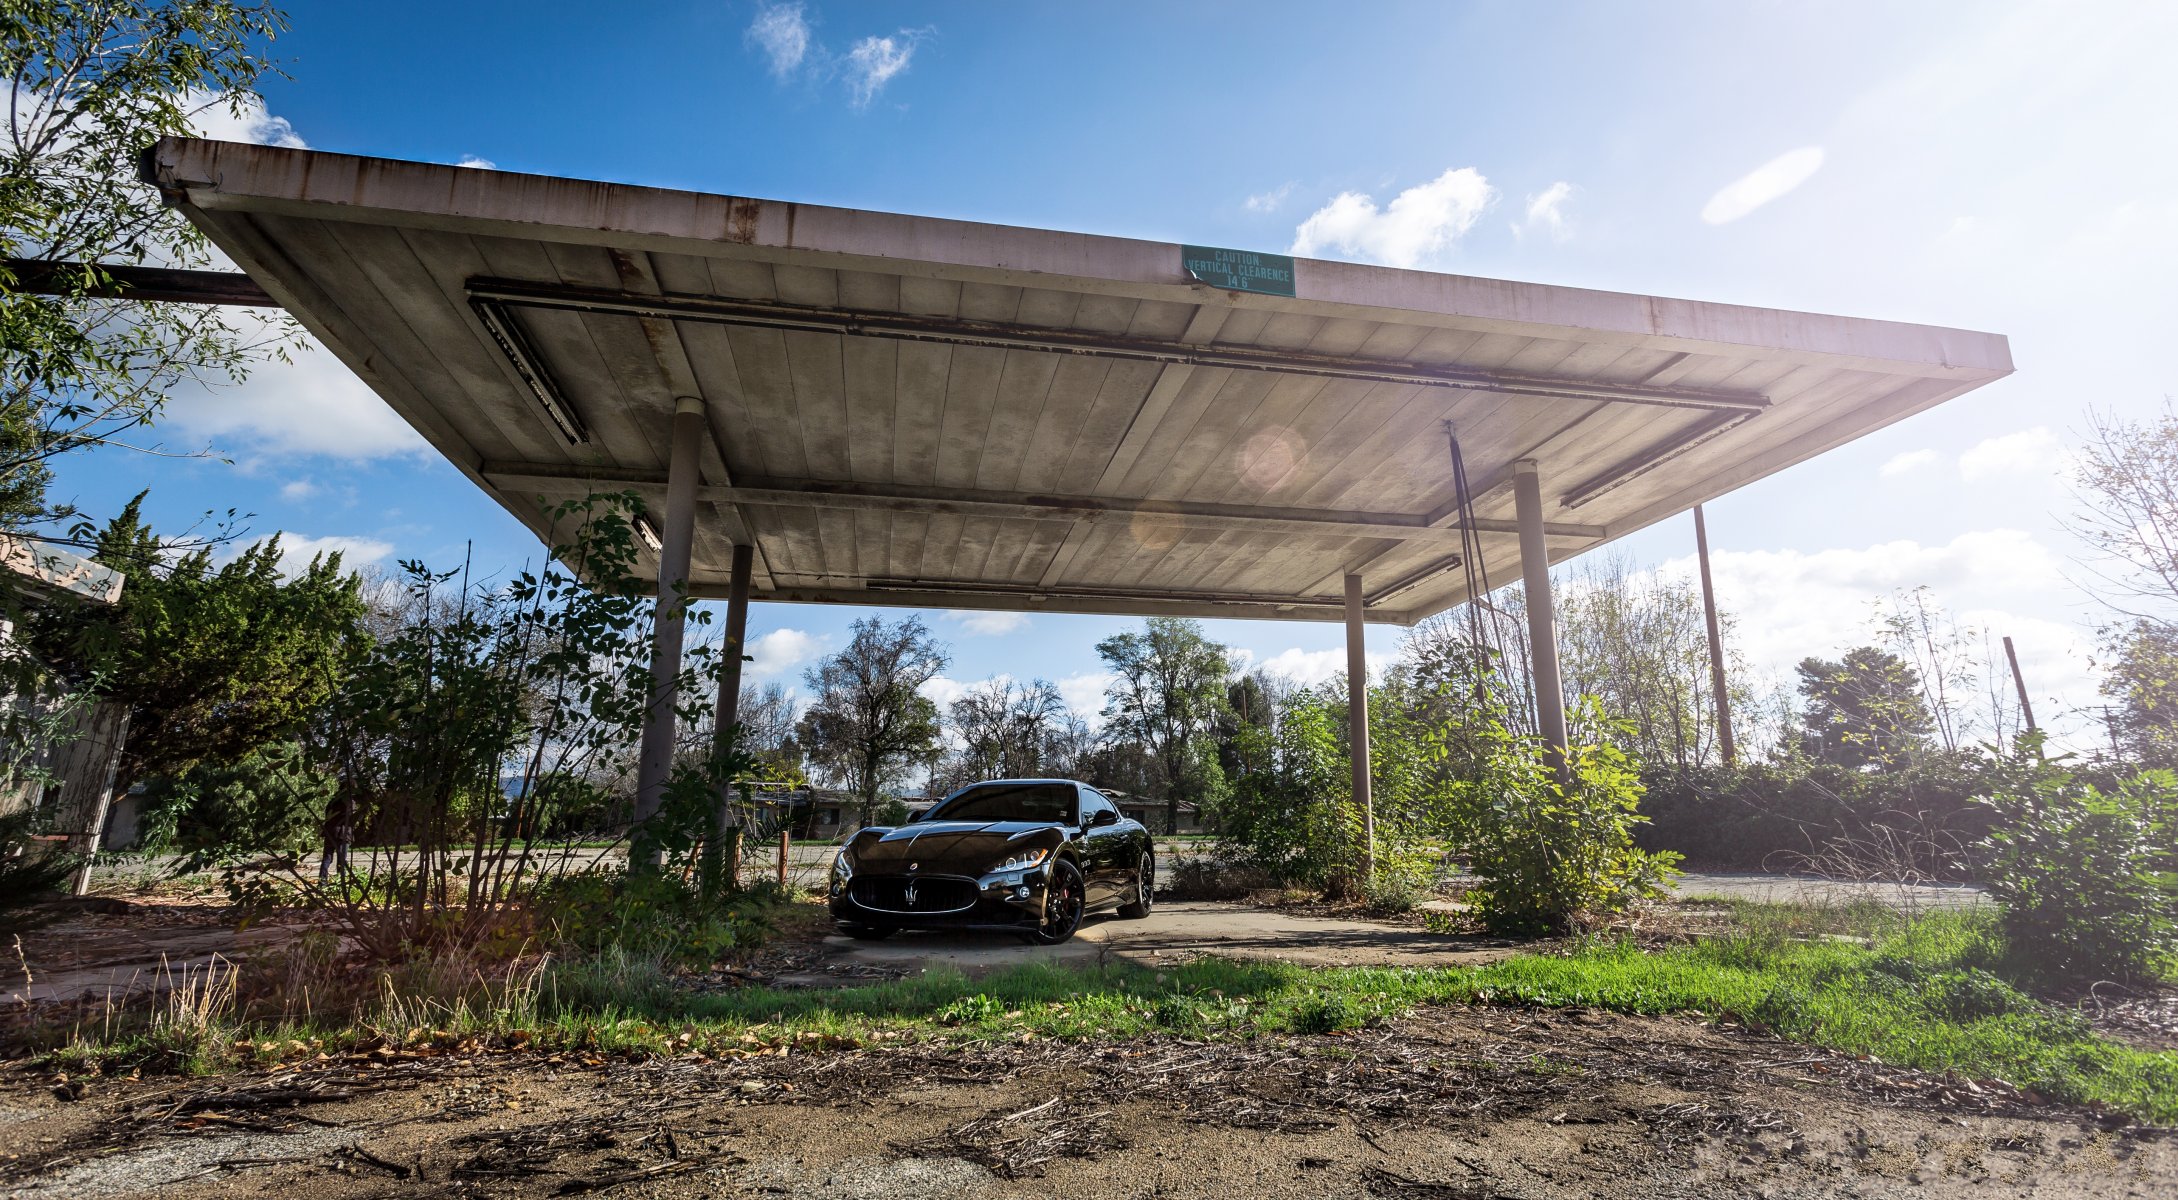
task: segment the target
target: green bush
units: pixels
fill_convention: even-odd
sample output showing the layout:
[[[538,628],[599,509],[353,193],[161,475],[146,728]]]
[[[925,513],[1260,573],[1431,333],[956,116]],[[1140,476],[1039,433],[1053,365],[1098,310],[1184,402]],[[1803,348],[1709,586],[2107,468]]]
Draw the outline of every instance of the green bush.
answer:
[[[1615,743],[1622,727],[1603,718],[1592,701],[1584,701],[1574,715],[1572,742],[1562,775],[1554,766],[1541,742],[1501,731],[1475,785],[1482,803],[1466,848],[1471,868],[1481,881],[1468,895],[1473,912],[1494,933],[1516,935],[1563,934],[1647,898],[1659,897],[1679,855],[1644,851],[1634,845],[1633,830],[1645,820],[1636,810],[1643,791],[1633,760]]]
[[[1005,1006],[997,998],[981,993],[959,997],[942,1007],[936,1014],[935,1018],[941,1025],[954,1026],[968,1025],[998,1018],[1005,1013]]]
[[[543,934],[554,944],[592,954],[615,952],[634,957],[652,956],[672,966],[688,969],[707,968],[733,951],[762,943],[772,928],[764,912],[773,901],[767,896],[746,893],[715,900],[676,873],[596,873],[562,876],[541,887],[537,907]]]
[[[2167,968],[2178,945],[2178,874],[2172,873],[2174,814],[2178,814],[2178,777],[2166,771],[2146,772],[2103,792],[2040,758],[2038,745],[2027,743],[2003,773],[2003,785],[1985,800],[1992,812],[1992,828],[1985,842],[1988,886],[2002,908],[2001,924],[2015,971],[2051,982],[2150,978]]]
[[[1324,1034],[1358,1028],[1371,1022],[1376,1014],[1350,997],[1338,992],[1305,999],[1293,1010],[1289,1023],[1294,1032],[1304,1034]]]
[[[146,849],[183,853],[182,870],[199,870],[220,858],[300,852],[321,843],[321,821],[336,792],[336,782],[307,763],[301,746],[292,741],[264,746],[233,763],[198,763],[176,775],[156,778],[147,785],[140,839]]]
[[[37,817],[28,810],[0,815],[0,914],[35,903],[63,891],[81,862],[79,857],[51,849],[53,844],[36,840]]]

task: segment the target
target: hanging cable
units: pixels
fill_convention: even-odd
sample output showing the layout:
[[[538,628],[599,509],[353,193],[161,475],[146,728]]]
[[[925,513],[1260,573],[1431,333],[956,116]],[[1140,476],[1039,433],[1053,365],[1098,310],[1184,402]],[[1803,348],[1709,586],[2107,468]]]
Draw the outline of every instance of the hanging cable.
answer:
[[[1455,513],[1461,532],[1460,556],[1468,598],[1468,607],[1472,636],[1477,644],[1498,648],[1494,622],[1484,622],[1482,618],[1490,588],[1479,532],[1476,528],[1474,501],[1455,424],[1447,419],[1445,423],[1455,491]]]

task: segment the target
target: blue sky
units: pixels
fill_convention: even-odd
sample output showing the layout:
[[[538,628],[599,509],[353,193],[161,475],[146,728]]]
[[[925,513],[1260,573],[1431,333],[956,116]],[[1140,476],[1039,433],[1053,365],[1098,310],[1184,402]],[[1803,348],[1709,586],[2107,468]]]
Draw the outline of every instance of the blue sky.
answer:
[[[1924,583],[1969,621],[2017,639],[2041,715],[2093,704],[2092,627],[2110,617],[2068,578],[2086,578],[2058,518],[2071,503],[2061,473],[2087,404],[2145,416],[2178,388],[2178,71],[2178,8],[2157,4],[1232,4],[964,5],[702,2],[635,5],[296,3],[263,114],[207,132],[336,150],[1062,229],[1353,258],[1471,274],[1988,329],[2011,336],[2018,375],[1710,505],[1720,587],[1748,658],[1770,673],[1853,640],[1879,594]],[[100,452],[65,464],[57,494],[105,514],[141,487],[166,525],[232,507],[254,514],[250,528],[386,564],[405,556],[510,569],[539,556],[533,540],[432,455],[322,351],[226,392],[178,395],[160,435],[170,450],[215,446],[229,462]],[[1078,704],[1096,703],[1095,641],[1126,622],[1045,615],[1008,621],[931,614],[953,651],[955,684],[1006,673],[1065,681]],[[760,605],[752,614],[759,678],[795,679],[860,610]],[[1300,623],[1213,622],[1215,635],[1306,680],[1335,668],[1339,631]],[[1642,567],[1684,571],[1692,525],[1683,518],[1614,545]],[[1371,630],[1371,653],[1391,656],[1401,632]]]

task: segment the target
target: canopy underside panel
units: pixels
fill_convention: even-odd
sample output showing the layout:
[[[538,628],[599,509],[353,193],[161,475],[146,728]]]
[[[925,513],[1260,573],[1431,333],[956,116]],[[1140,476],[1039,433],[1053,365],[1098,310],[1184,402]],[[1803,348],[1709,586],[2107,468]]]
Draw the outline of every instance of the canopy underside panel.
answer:
[[[1537,460],[1552,558],[1560,561],[2008,373],[2008,349],[1992,335],[1302,261],[1293,298],[1222,292],[1175,273],[1179,247],[198,141],[168,140],[155,150],[153,176],[197,223],[437,447],[542,538],[550,505],[597,490],[632,490],[661,510],[676,399],[700,398],[707,418],[691,582],[697,594],[723,594],[733,544],[756,546],[755,599],[1333,619],[1347,572],[1362,574],[1369,620],[1411,622],[1466,598],[1449,438],[1457,430],[1488,579],[1518,577],[1511,477],[1514,461]]]

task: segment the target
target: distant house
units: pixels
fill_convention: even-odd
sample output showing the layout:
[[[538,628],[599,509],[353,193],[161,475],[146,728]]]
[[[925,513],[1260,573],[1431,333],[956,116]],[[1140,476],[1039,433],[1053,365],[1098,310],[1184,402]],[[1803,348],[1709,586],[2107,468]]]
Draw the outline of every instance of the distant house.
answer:
[[[1123,815],[1139,822],[1153,834],[1161,835],[1167,832],[1168,809],[1166,802],[1137,796],[1108,789],[1099,789],[1112,799]],[[1198,805],[1193,802],[1181,801],[1178,807],[1178,834],[1192,834],[1206,832]]]
[[[51,838],[86,856],[101,850],[112,807],[112,788],[129,721],[126,707],[108,702],[71,702],[66,682],[19,683],[0,678],[0,718],[10,743],[0,761],[0,812],[36,811]],[[56,604],[115,604],[125,581],[120,573],[71,553],[15,537],[0,535],[0,588],[5,590],[7,603],[0,607],[0,653],[17,664],[36,665],[27,648],[16,642],[13,615],[27,608]],[[88,867],[78,879],[78,892],[87,883]]]

